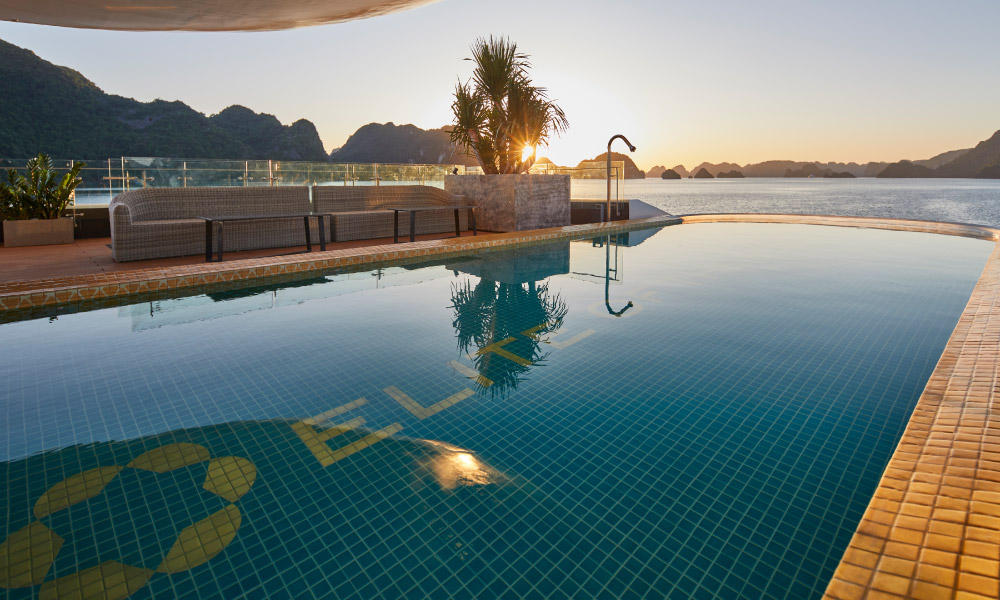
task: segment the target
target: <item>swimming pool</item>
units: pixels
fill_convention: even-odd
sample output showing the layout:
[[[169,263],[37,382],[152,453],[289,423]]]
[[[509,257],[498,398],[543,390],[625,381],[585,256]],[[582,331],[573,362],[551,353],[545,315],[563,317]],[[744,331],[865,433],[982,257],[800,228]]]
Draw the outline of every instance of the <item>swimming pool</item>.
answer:
[[[449,258],[436,264],[337,274],[147,302],[0,326],[5,346],[0,458],[8,571],[0,577],[8,597],[59,595],[83,583],[133,597],[595,597],[816,597],[823,591],[990,252],[990,242],[924,234],[791,225],[699,224]]]

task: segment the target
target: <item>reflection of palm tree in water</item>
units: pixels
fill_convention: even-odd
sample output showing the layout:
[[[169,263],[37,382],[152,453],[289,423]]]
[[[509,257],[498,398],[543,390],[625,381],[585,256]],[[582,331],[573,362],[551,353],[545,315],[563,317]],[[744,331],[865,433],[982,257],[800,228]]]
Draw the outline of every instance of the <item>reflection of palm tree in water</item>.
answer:
[[[481,279],[473,288],[468,280],[452,286],[452,307],[455,311],[453,323],[456,330],[460,353],[471,353],[478,373],[494,382],[488,388],[493,396],[506,395],[514,390],[532,365],[544,360],[547,355],[540,349],[540,335],[558,330],[569,309],[558,293],[550,293],[548,284],[539,285],[532,281],[525,284],[498,283],[487,279]],[[509,339],[501,349],[523,360],[519,361],[489,351],[476,354],[480,350]],[[529,336],[523,332],[534,330]]]

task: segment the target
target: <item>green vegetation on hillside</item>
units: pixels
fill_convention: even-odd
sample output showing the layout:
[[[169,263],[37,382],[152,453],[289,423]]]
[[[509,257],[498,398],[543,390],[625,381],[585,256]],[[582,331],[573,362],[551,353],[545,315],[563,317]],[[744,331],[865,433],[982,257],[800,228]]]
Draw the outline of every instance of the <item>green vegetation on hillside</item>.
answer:
[[[243,107],[232,107],[213,117],[207,117],[181,102],[158,100],[146,103],[106,93],[78,72],[44,61],[28,50],[0,41],[0,81],[4,82],[0,100],[0,157],[23,158],[43,152],[53,156],[84,159],[126,156],[164,156],[194,158],[325,160],[326,156],[314,126],[306,120],[288,127],[282,126],[273,116],[257,114]]]
[[[395,125],[390,122],[385,124],[372,123],[361,127],[351,136],[343,146],[331,154],[331,159],[335,162],[368,162],[438,164],[452,164],[470,166],[479,165],[474,157],[469,156],[454,146],[450,140],[450,128],[424,130],[412,125]]]

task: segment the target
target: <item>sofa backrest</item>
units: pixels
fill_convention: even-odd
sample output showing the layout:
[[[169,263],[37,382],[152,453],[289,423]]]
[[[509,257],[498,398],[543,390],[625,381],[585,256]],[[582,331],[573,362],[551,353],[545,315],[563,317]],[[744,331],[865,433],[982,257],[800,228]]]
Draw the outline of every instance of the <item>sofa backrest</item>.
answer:
[[[127,207],[131,222],[171,219],[192,218],[200,216],[257,215],[310,212],[309,189],[304,186],[280,186],[276,187],[199,187],[177,188],[149,188],[126,191],[116,196],[109,207],[112,215],[118,205]]]
[[[461,203],[464,198],[449,193],[437,187],[420,185],[388,186],[314,186],[313,191],[313,200],[316,212],[337,212],[374,210],[391,206],[420,206]]]

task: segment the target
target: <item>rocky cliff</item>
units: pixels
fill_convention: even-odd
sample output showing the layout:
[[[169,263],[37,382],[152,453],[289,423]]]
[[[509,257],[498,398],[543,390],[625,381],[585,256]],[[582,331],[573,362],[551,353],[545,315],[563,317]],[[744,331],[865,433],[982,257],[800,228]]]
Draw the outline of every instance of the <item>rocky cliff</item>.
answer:
[[[363,126],[350,136],[343,146],[330,155],[330,159],[336,162],[427,164],[458,164],[468,166],[479,165],[474,158],[465,154],[462,150],[453,146],[449,138],[450,128],[425,130],[410,124],[400,126],[390,122],[383,124],[373,123]]]
[[[645,178],[660,178],[663,173],[667,170],[663,165],[658,165],[651,168],[645,172]]]
[[[283,126],[271,115],[261,115],[242,107],[232,107],[210,118],[179,101],[158,100],[145,102],[106,93],[77,71],[49,63],[28,50],[0,41],[0,145],[0,157],[25,158],[44,152],[57,157],[91,159],[126,156],[155,156],[194,158],[326,160],[326,154],[315,128],[310,122],[301,120],[290,126]]]
[[[935,177],[958,178],[1000,178],[1000,131],[997,131],[988,139],[981,142],[971,149],[944,153],[926,161],[901,161],[888,166],[877,175],[883,178],[912,178]],[[930,166],[936,162],[939,166],[935,168]]]
[[[639,169],[631,158],[627,155],[615,152],[611,152],[611,158],[612,162],[623,161],[625,164],[625,170],[624,179],[641,179],[645,178],[645,172]],[[607,156],[607,152],[597,155],[595,158],[583,161],[576,166],[578,168],[586,163],[598,162],[602,164],[606,164]],[[606,177],[603,172],[599,174],[601,178]]]

